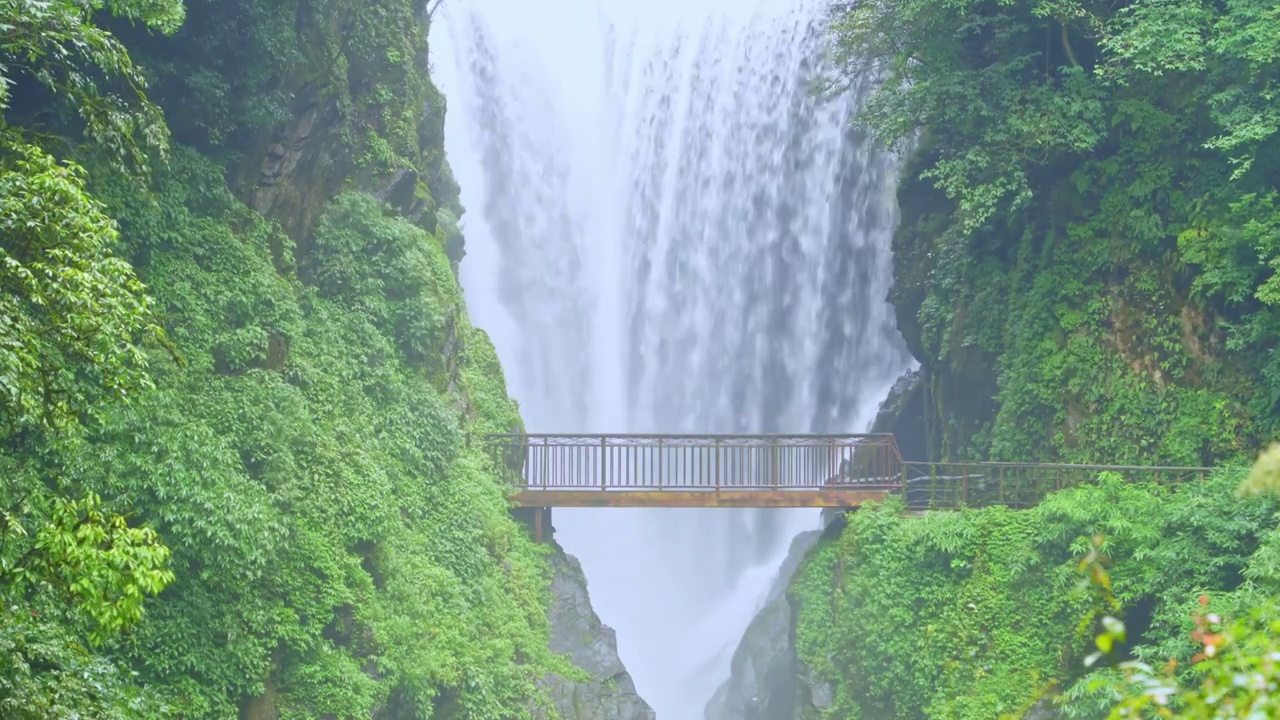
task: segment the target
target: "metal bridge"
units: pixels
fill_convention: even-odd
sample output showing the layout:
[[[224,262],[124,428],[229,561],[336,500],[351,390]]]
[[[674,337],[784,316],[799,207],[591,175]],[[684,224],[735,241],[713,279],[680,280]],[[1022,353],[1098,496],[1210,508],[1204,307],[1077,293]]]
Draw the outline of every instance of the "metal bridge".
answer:
[[[1001,505],[1017,508],[1030,507],[1055,490],[1096,480],[1102,472],[1115,472],[1127,478],[1168,483],[1206,477],[1213,468],[987,462],[979,463],[904,461],[892,434],[798,435],[574,435],[512,434],[487,436],[488,446],[509,472],[516,507],[537,508],[534,519],[538,536],[549,507],[820,508],[853,508],[900,493],[910,509],[974,507]]]

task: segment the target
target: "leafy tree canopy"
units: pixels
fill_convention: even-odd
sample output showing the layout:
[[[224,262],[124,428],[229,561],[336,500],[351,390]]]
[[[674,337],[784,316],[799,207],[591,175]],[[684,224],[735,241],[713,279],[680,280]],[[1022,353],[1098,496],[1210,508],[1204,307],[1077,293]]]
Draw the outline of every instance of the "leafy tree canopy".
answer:
[[[1269,0],[1029,0],[860,0],[836,4],[831,15],[837,86],[876,80],[858,119],[880,139],[905,151],[901,225],[895,244],[895,302],[903,332],[926,367],[939,413],[934,439],[939,454],[1116,462],[1209,463],[1242,455],[1280,431],[1280,194],[1274,182],[1280,167],[1280,10]]]

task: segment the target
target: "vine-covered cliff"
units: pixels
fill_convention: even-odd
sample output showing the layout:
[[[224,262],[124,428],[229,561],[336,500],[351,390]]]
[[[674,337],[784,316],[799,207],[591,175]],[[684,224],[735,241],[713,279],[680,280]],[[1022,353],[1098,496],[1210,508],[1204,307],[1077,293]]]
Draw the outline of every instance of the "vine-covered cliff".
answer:
[[[552,700],[542,683],[550,672],[572,687],[588,675],[551,650],[552,568],[543,549],[509,516],[499,462],[484,449],[483,435],[522,427],[490,340],[468,321],[455,271],[462,254],[459,195],[443,153],[444,101],[431,82],[427,58],[427,4],[418,0],[190,0],[18,1],[0,4],[0,318],[0,595],[7,609],[0,627],[0,715],[11,718],[523,718]],[[593,698],[607,704],[616,699],[592,683]]]
[[[851,76],[878,65],[885,77],[861,119],[884,141],[911,141],[898,197],[903,217],[894,243],[896,284],[892,295],[901,330],[923,368],[929,404],[928,435],[933,456],[1005,459],[1200,464],[1247,455],[1275,433],[1280,387],[1276,283],[1280,126],[1275,109],[1280,70],[1280,17],[1267,1],[1200,2],[935,2],[907,0],[837,4],[833,35]]]

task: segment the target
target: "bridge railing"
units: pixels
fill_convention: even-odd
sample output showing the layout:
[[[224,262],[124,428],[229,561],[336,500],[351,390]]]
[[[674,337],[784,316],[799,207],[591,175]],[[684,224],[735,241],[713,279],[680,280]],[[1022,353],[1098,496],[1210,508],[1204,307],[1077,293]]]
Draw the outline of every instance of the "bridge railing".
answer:
[[[1214,469],[1205,467],[1088,465],[993,462],[977,463],[903,462],[906,478],[903,491],[908,507],[915,509],[1002,506],[1021,509],[1034,506],[1050,493],[1072,486],[1096,482],[1103,472],[1116,473],[1130,480],[1166,484],[1206,478]]]
[[[511,468],[521,468],[513,483],[531,490],[783,490],[831,488],[852,485],[868,488],[901,488],[904,466],[892,435],[851,434],[841,435],[587,435],[513,434],[488,436],[489,448]]]
[[[1032,507],[1053,491],[1096,481],[1102,472],[1115,472],[1130,480],[1169,483],[1206,478],[1214,469],[1203,467],[1182,467],[982,462],[904,462],[892,434],[786,435],[505,434],[486,437],[487,446],[511,473],[511,484],[529,490],[659,491],[664,490],[744,490],[771,491],[856,488],[901,491],[909,508],[918,509],[994,506]]]

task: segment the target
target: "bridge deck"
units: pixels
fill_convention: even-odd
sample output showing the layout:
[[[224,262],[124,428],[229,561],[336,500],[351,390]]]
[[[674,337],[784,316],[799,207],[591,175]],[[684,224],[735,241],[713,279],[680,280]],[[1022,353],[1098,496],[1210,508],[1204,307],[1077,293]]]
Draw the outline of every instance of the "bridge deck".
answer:
[[[510,497],[517,507],[654,507],[677,508],[853,508],[871,501],[882,501],[898,488],[858,488],[818,489],[801,490],[664,490],[626,489],[602,491],[598,489],[588,490],[519,490]]]
[[[522,468],[512,482],[518,489],[511,500],[520,507],[854,507],[900,490],[903,478],[901,459],[891,435],[515,435],[490,437],[491,447],[505,459],[505,466]]]
[[[1054,490],[1095,480],[1102,472],[1114,472],[1129,477],[1171,482],[1208,475],[1210,468],[1004,463],[932,463],[904,461],[892,435],[522,435],[489,435],[488,446],[511,472],[512,502],[518,507],[661,507],[852,508],[896,494],[904,495],[907,505],[915,509],[993,506],[1029,507]]]

